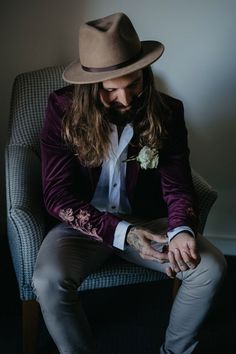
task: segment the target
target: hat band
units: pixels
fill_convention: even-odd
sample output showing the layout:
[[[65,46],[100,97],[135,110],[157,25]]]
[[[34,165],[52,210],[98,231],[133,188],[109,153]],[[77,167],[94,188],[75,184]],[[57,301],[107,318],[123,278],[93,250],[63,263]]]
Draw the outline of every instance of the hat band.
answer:
[[[116,70],[127,66],[132,64],[137,60],[138,60],[142,53],[142,47],[138,54],[133,57],[130,59],[126,61],[119,64],[114,65],[106,67],[98,67],[100,68],[92,67],[87,67],[81,64],[82,69],[88,72],[106,72]]]

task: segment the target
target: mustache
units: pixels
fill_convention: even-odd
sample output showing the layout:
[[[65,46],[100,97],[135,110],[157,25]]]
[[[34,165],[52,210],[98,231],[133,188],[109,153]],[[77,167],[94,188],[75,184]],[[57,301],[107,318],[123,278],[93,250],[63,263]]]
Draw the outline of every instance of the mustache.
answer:
[[[143,90],[140,94],[134,97],[130,104],[131,109],[122,111],[122,107],[124,109],[126,108],[121,103],[115,102],[109,107],[103,107],[103,114],[104,118],[110,122],[120,126],[125,126],[126,124],[139,121],[143,116],[143,114],[147,106],[147,90]]]
[[[130,110],[131,111],[136,112],[142,110],[147,104],[147,99],[146,101],[147,93],[147,89],[143,89],[138,95],[134,97],[133,98],[129,105],[131,107]],[[127,108],[122,103],[118,102],[113,102],[108,109],[109,110],[115,109],[119,110]]]

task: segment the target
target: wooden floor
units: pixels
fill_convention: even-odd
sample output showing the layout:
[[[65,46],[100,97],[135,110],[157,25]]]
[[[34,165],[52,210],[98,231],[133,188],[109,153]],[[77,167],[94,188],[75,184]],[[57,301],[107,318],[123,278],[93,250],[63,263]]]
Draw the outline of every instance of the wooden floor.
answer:
[[[99,354],[159,354],[158,349],[163,339],[165,329],[168,322],[168,318],[171,302],[171,285],[168,280],[159,284],[150,284],[93,291],[81,294],[81,298],[94,332]],[[196,353],[201,354],[236,354],[236,348],[236,257],[227,257],[228,267],[228,273],[211,311],[203,325],[200,332],[200,343]],[[0,354],[21,354],[21,305],[11,263],[6,262],[1,268],[0,273],[2,282],[0,312]],[[55,348],[41,318],[39,341],[39,354],[52,354]]]

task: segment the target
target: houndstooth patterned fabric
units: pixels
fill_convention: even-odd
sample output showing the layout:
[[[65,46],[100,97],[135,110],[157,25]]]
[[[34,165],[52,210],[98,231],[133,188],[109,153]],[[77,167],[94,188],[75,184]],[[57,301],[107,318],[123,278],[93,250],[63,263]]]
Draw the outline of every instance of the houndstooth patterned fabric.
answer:
[[[55,67],[43,69],[27,73],[20,74],[15,80],[13,87],[13,91],[11,103],[11,107],[9,127],[9,144],[14,145],[27,146],[39,155],[39,132],[41,129],[44,117],[45,110],[49,93],[65,85],[65,82],[62,80],[61,75],[64,68],[61,66],[59,67]]]
[[[8,236],[11,253],[19,287],[21,300],[29,300],[34,299],[31,283],[35,261],[41,243],[46,233],[46,227],[45,214],[42,196],[40,165],[39,133],[42,126],[49,93],[65,85],[61,77],[64,67],[58,66],[21,74],[15,78],[12,94],[8,136],[8,141],[5,151],[6,185],[8,228]],[[127,262],[123,260],[114,258],[106,263],[100,270],[86,278],[79,290],[81,291],[108,287],[155,281],[166,279],[165,275]],[[202,233],[211,207],[216,200],[217,194],[202,177],[193,171],[193,179],[200,203],[200,219],[199,232]]]

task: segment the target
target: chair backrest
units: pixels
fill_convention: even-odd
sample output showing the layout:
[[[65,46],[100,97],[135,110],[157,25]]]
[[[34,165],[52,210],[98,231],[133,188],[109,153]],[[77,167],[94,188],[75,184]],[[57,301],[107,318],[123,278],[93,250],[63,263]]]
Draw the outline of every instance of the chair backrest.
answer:
[[[22,145],[30,147],[39,157],[39,135],[43,122],[48,97],[51,92],[65,85],[65,83],[62,79],[62,72],[64,68],[63,66],[58,66],[56,67],[51,67],[21,74],[17,76],[14,83],[11,104],[11,108],[9,126],[9,138],[8,145]]]
[[[32,299],[33,297],[31,286],[31,281],[35,262],[39,248],[46,231],[46,225],[49,219],[45,212],[43,204],[41,181],[40,145],[39,141],[40,133],[45,115],[45,111],[49,94],[53,91],[65,85],[62,76],[63,66],[57,66],[20,74],[15,79],[12,91],[10,115],[9,119],[8,136],[5,152],[6,190],[7,212],[8,239],[14,267],[18,281],[21,299]]]

